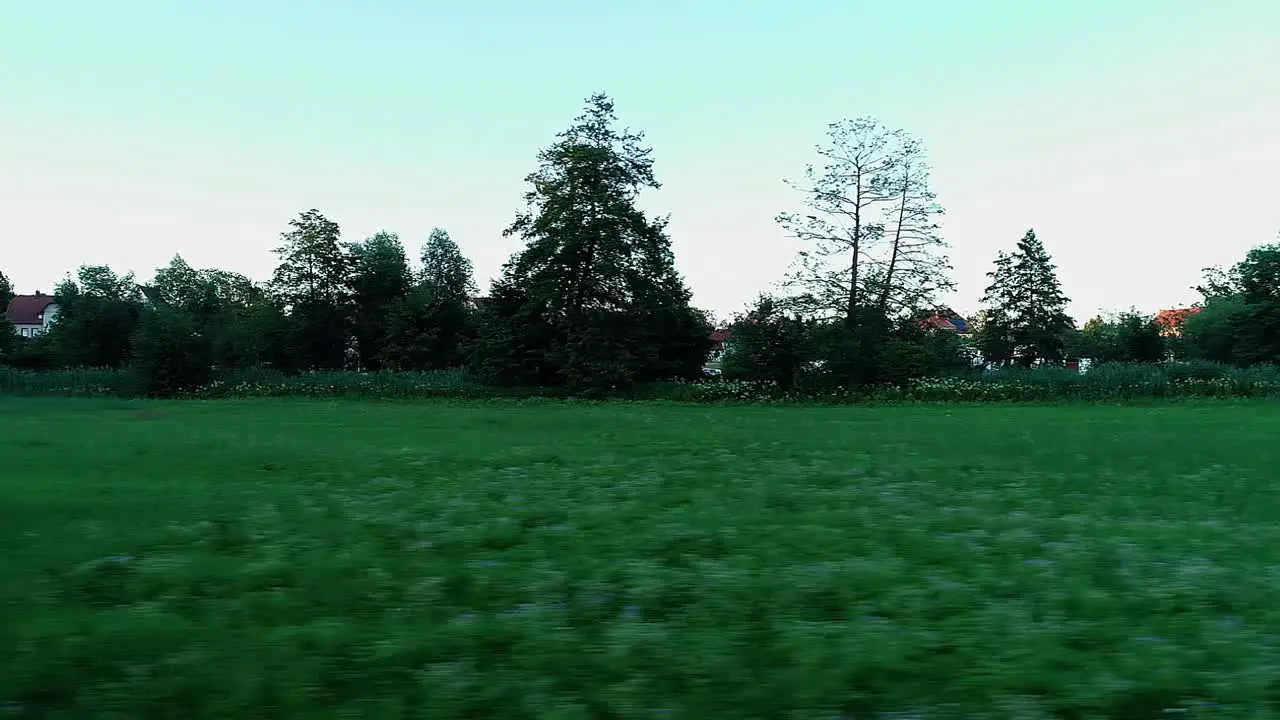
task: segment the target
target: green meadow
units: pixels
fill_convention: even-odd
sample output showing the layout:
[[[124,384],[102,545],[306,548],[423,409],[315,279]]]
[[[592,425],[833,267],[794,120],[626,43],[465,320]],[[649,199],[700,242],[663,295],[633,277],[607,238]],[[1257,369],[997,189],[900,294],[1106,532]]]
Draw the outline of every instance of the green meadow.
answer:
[[[0,649],[0,718],[765,718],[1059,718],[1270,717],[1280,706],[1280,405],[1262,400],[1130,405],[703,406],[655,403],[242,400],[172,402],[0,397]]]

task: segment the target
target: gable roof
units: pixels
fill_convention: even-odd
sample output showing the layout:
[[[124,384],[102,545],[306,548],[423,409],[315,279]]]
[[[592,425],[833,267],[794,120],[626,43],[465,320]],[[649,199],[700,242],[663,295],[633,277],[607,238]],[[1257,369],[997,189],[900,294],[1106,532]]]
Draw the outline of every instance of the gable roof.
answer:
[[[929,327],[941,330],[950,330],[954,331],[958,330],[957,326],[951,321],[939,315],[934,315],[922,321],[922,326]]]
[[[6,316],[10,322],[16,325],[44,325],[44,311],[51,305],[55,305],[54,296],[39,294],[41,295],[18,295],[11,300],[6,311]]]
[[[1155,323],[1160,326],[1162,335],[1175,336],[1181,335],[1183,322],[1191,315],[1201,312],[1201,307],[1165,309],[1159,311],[1154,319]]]
[[[954,331],[960,334],[968,334],[972,329],[965,318],[944,305],[931,312],[923,313],[919,315],[921,327],[943,330]]]
[[[1195,314],[1200,312],[1202,308],[1196,307],[1189,307],[1187,308],[1164,309],[1159,311],[1155,317],[1155,322],[1168,328],[1178,327],[1184,322],[1189,315]]]

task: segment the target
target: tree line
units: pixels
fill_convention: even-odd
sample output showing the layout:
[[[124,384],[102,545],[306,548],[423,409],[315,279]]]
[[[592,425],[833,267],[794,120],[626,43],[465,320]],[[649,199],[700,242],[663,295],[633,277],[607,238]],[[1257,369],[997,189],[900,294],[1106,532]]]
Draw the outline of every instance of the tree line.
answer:
[[[525,241],[481,298],[469,261],[443,229],[432,230],[414,264],[399,237],[386,231],[357,242],[344,241],[339,225],[315,209],[302,212],[281,236],[274,275],[264,284],[223,269],[195,269],[178,256],[145,283],[104,266],[84,266],[54,289],[60,315],[47,333],[29,340],[0,325],[0,362],[29,369],[81,366],[132,367],[152,395],[169,395],[207,383],[222,370],[264,366],[288,373],[327,369],[408,370],[467,368],[479,383],[605,391],[653,381],[702,378],[712,349],[710,316],[691,305],[691,293],[676,268],[665,217],[649,217],[635,206],[640,192],[660,187],[642,133],[619,127],[611,99],[598,93],[553,144],[539,153],[523,207],[503,234]],[[971,334],[934,330],[924,321],[939,313],[938,295],[954,288],[925,146],[920,139],[868,117],[831,124],[815,163],[794,182],[800,209],[779,214],[776,221],[805,245],[779,291],[763,294],[728,324],[733,338],[719,369],[728,378],[773,382],[786,387],[894,383],[988,367],[1060,364],[1071,358],[1153,363],[1177,357],[1246,365],[1280,360],[1280,244],[1260,246],[1230,270],[1210,269],[1200,290],[1204,297],[1175,334],[1156,317],[1134,311],[1092,319],[1077,329],[1050,254],[1033,229],[995,260]],[[13,289],[0,274],[0,302],[7,304]]]

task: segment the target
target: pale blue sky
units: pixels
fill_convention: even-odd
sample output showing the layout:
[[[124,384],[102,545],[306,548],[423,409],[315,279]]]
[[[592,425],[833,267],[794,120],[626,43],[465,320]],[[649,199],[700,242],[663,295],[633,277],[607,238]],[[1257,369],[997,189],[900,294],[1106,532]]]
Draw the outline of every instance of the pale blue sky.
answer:
[[[585,97],[600,89],[613,95],[622,121],[647,133],[664,188],[644,201],[647,208],[669,213],[677,259],[701,306],[727,315],[781,277],[796,248],[771,221],[797,199],[781,179],[798,176],[830,121],[869,113],[926,139],[960,288],[952,300],[958,311],[974,311],[993,255],[1033,225],[1054,255],[1077,317],[1131,305],[1150,310],[1192,301],[1201,266],[1236,261],[1252,246],[1274,239],[1280,219],[1280,0],[856,0],[587,2],[583,1],[233,0],[0,0],[0,266],[22,292],[45,290],[80,263],[103,263],[147,277],[176,252],[198,266],[223,266],[262,280],[269,276],[278,235],[300,210],[319,207],[354,240],[384,229],[398,232],[414,254],[432,226],[446,227],[474,261],[483,286],[519,244],[500,235],[517,209],[536,155],[577,114]]]

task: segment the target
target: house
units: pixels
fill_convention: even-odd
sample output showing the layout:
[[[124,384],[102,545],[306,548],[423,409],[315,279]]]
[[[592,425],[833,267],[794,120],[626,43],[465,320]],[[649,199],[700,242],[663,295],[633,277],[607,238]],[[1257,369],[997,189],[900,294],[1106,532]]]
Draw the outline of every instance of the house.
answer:
[[[1160,310],[1155,317],[1155,323],[1161,327],[1161,335],[1168,337],[1177,337],[1182,335],[1182,325],[1189,316],[1200,312],[1202,308],[1196,307]]]
[[[53,296],[37,292],[33,295],[18,295],[11,300],[6,311],[6,316],[13,325],[17,334],[23,337],[35,337],[46,331],[58,315],[58,307]]]
[[[955,332],[961,335],[968,335],[972,331],[969,322],[963,317],[946,307],[940,307],[920,321],[924,328]]]
[[[722,360],[728,344],[732,339],[732,331],[725,329],[716,329],[711,332],[710,337],[712,343],[712,347],[709,356],[709,362],[718,362]]]

